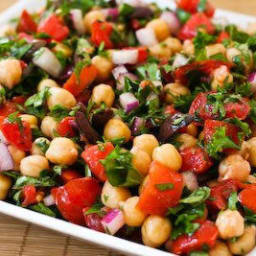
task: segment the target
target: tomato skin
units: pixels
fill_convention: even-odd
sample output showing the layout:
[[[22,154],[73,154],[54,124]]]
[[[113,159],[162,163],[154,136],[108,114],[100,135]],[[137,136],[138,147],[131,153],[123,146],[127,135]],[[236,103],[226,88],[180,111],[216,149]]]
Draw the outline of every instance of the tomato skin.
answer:
[[[39,33],[45,33],[49,35],[53,39],[57,41],[62,41],[65,39],[66,39],[70,32],[68,27],[64,25],[63,21],[56,15],[54,14],[52,14],[45,20],[39,24],[37,31]]]
[[[7,101],[1,105],[0,108],[0,116],[4,116],[6,117],[11,114],[17,111],[17,108],[15,103],[13,102]]]
[[[63,186],[58,188],[56,194],[56,204],[60,212],[65,219],[73,223],[81,225],[85,224],[83,213],[84,208],[92,206],[96,201],[101,192],[101,187],[96,179],[90,177],[81,178],[72,180]]]
[[[251,110],[248,100],[246,98],[242,98],[239,102],[230,102],[225,104],[224,106],[226,113],[226,118],[235,118],[235,117],[241,120],[242,120],[246,119],[249,114]]]
[[[165,108],[164,114],[165,113],[166,114],[173,115],[179,112],[174,108],[174,105],[167,105]]]
[[[70,169],[66,169],[68,170],[63,170],[61,174],[61,178],[64,184],[68,183],[70,181],[75,179],[82,178],[82,176],[78,171]]]
[[[37,203],[36,196],[37,196],[37,192],[35,186],[31,185],[26,185],[28,186],[24,186],[22,190],[22,194],[24,198],[22,204],[23,207],[26,207],[33,204]]]
[[[0,129],[6,139],[9,143],[14,145],[21,150],[26,151],[30,151],[30,150],[32,146],[32,134],[30,126],[27,122],[22,122],[23,128],[24,129],[20,129],[19,125],[16,123],[10,123],[6,118],[2,123],[0,127]]]
[[[254,212],[252,213],[256,213],[256,200],[255,202],[256,194],[256,187],[251,187],[243,190],[239,193],[239,197],[238,197],[241,204],[245,207],[252,211]]]
[[[141,63],[145,62],[147,60],[148,56],[148,51],[146,47],[139,47],[138,50],[138,62]]]
[[[201,250],[202,249],[204,245],[206,245],[210,248],[214,247],[215,244],[218,237],[218,230],[214,223],[210,221],[205,221],[200,227],[192,236],[184,235],[179,236],[177,239],[173,241],[172,250],[173,253],[180,255],[187,254],[193,251]]]
[[[213,164],[208,155],[203,149],[197,146],[193,147],[189,147],[182,150],[181,151],[180,153],[182,158],[182,166],[181,170],[184,171],[192,171],[197,174],[203,173],[207,171]]]
[[[114,46],[110,38],[113,30],[113,26],[109,23],[107,22],[95,21],[92,25],[92,32],[91,39],[93,43],[97,46],[101,46],[100,45],[103,41],[105,49],[112,49]]]
[[[212,34],[215,32],[215,28],[210,19],[203,13],[196,13],[191,16],[191,17],[187,22],[182,28],[178,35],[179,39],[183,40],[190,39],[194,38],[196,36],[198,27],[199,27],[203,26],[207,33]]]
[[[84,67],[80,73],[80,77],[79,79],[77,78],[75,73],[73,73],[69,79],[66,82],[63,87],[63,88],[67,90],[75,96],[75,97],[82,93],[96,78],[98,72],[95,66],[93,65],[88,66]]]
[[[223,31],[219,34],[219,35],[216,42],[218,43],[222,43],[224,40],[229,39],[230,39],[230,36],[227,32]]]
[[[29,33],[36,32],[37,30],[37,25],[34,21],[29,13],[25,10],[24,9],[21,15],[17,30],[18,32],[22,32]]]
[[[155,161],[151,163],[149,174],[149,179],[142,192],[140,196],[138,206],[144,213],[148,214],[165,215],[169,207],[173,207],[177,205],[181,197],[183,188],[183,180],[182,175]],[[169,183],[173,184],[173,188],[165,191],[161,191],[155,186],[161,184],[165,184]]]
[[[100,161],[101,160],[105,159],[114,149],[114,147],[112,143],[108,142],[107,143],[103,145],[103,149],[101,150],[98,145],[90,146],[85,149],[81,156],[88,165],[90,169],[94,174],[96,177],[100,179],[100,181],[104,182],[108,179],[107,178],[104,167]]]
[[[64,117],[66,118],[62,119],[60,123],[58,124],[57,129],[58,134],[63,137],[74,137],[76,134],[75,126],[76,126],[75,118],[73,117]]]

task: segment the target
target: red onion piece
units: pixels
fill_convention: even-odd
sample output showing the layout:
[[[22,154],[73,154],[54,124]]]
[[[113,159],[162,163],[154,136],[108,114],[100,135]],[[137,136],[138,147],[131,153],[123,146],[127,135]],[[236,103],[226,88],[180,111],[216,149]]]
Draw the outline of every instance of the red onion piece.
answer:
[[[127,113],[131,111],[139,106],[139,102],[137,98],[131,93],[128,92],[126,93],[121,94],[119,98],[121,106],[122,106]]]
[[[188,64],[189,59],[183,55],[178,53],[179,54],[176,54],[173,64],[174,69],[175,68],[178,68],[187,64]]]
[[[14,168],[14,164],[13,159],[8,149],[7,145],[1,142],[0,145],[0,172],[3,171],[13,170]]]
[[[252,87],[251,88],[252,92],[256,92],[256,72],[254,72],[250,74],[248,78],[248,81],[251,83]]]
[[[136,64],[138,61],[138,50],[136,49],[128,49],[124,50],[114,50],[112,54],[112,62],[116,65],[132,64]]]
[[[198,183],[196,175],[193,172],[189,171],[185,171],[187,172],[183,172],[182,174],[184,182],[184,184],[190,191],[194,191],[195,190],[198,188]]]
[[[0,132],[0,143],[8,144],[8,141],[7,140],[1,131]]]
[[[112,70],[112,73],[116,81],[121,75],[128,73],[128,71],[124,65],[119,65],[121,66],[118,66]]]
[[[138,80],[138,77],[135,75],[131,73],[125,73],[127,74],[123,74],[118,77],[117,82],[117,89],[119,90],[123,90],[125,85],[125,77],[129,78],[130,80],[134,81]]]
[[[85,33],[85,28],[83,20],[83,14],[81,10],[79,9],[72,9],[70,12],[72,21],[73,23],[74,28],[77,30],[78,34],[82,35],[83,34]]]
[[[104,217],[101,222],[105,230],[112,235],[113,235],[126,224],[125,223],[123,212],[118,209],[113,209],[106,215]]]
[[[117,19],[119,15],[119,11],[118,8],[105,8],[107,9],[103,9],[102,11],[106,17],[108,17],[112,19],[110,20],[115,20]]]
[[[136,35],[137,39],[142,46],[145,46],[150,47],[157,44],[158,42],[158,41],[155,34],[154,30],[150,28],[143,28],[136,31]]]
[[[139,117],[135,117],[132,127],[132,134],[135,135],[139,134],[139,133],[141,129],[142,128],[143,128],[145,124],[145,120],[144,119]]]
[[[176,34],[179,30],[181,26],[180,22],[178,18],[175,13],[168,11],[164,11],[166,12],[163,12],[161,16],[159,17],[166,22],[169,28],[171,33],[174,34]]]
[[[47,196],[46,196],[43,201],[46,206],[50,206],[55,205],[55,201],[52,195],[51,194]]]

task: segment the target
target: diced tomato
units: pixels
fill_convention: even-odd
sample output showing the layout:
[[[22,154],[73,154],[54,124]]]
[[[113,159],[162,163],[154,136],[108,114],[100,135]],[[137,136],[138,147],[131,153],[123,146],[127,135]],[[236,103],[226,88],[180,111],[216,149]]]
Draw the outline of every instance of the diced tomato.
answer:
[[[254,187],[248,188],[241,191],[239,195],[239,200],[242,205],[255,213],[256,213],[256,200],[255,202],[256,194],[256,186]]]
[[[77,96],[82,93],[84,89],[85,89],[94,81],[96,77],[98,72],[95,66],[93,65],[89,65],[91,66],[85,66],[80,73],[80,77],[78,79],[75,73],[76,72],[74,72],[64,85],[63,88],[67,90],[75,96]]]
[[[138,62],[141,63],[146,61],[148,57],[148,49],[145,47],[139,47],[138,50]]]
[[[229,39],[230,39],[230,36],[227,32],[223,31],[219,34],[219,35],[216,42],[218,43],[222,43],[224,40]]]
[[[17,29],[18,32],[32,33],[37,31],[37,25],[29,13],[25,10],[24,9],[21,15],[19,23]]]
[[[7,120],[9,119],[5,119],[1,125],[0,129],[6,139],[9,143],[14,145],[21,150],[26,151],[30,151],[30,150],[32,146],[32,134],[31,129],[29,123],[23,121],[22,123],[22,127],[19,127],[19,124],[16,122],[12,123]]]
[[[22,206],[25,207],[26,207],[33,204],[37,203],[36,196],[37,196],[37,192],[35,186],[31,185],[26,185],[28,186],[24,186],[22,190],[22,195],[24,199],[23,198]]]
[[[153,161],[150,167],[149,179],[142,191],[139,201],[138,206],[143,212],[148,214],[165,215],[169,207],[173,207],[177,205],[181,197],[183,189],[183,180],[182,175],[159,163],[160,162]],[[162,190],[158,186],[162,184],[171,184],[171,188]]]
[[[223,181],[221,183],[211,188],[210,200],[207,200],[207,204],[211,209],[218,210],[222,210],[226,209],[227,203],[227,201],[232,192],[234,192],[238,190],[238,186],[237,181],[231,179]]]
[[[184,171],[192,171],[197,174],[203,173],[207,171],[213,164],[208,155],[203,149],[197,146],[193,147],[189,147],[182,150],[181,151],[180,153],[182,158],[182,166],[181,170]]]
[[[191,39],[195,37],[199,28],[201,28],[205,29],[207,33],[212,34],[215,32],[215,27],[212,23],[210,19],[203,13],[195,13],[197,14],[193,14],[191,17],[183,27],[179,33],[178,37],[182,40]]]
[[[16,104],[23,105],[24,105],[24,104],[27,99],[25,96],[15,96],[12,98],[12,102]]]
[[[15,103],[14,102],[6,101],[4,104],[0,105],[0,116],[5,116],[5,117],[17,111],[17,108]]]
[[[131,25],[134,30],[137,30],[141,28],[142,26],[138,19],[132,19],[131,21]]]
[[[69,33],[69,28],[66,26],[64,24],[60,17],[54,14],[52,14],[45,20],[39,24],[37,31],[39,33],[44,33],[48,35],[53,39],[57,41],[62,41],[68,37]]]
[[[179,112],[174,108],[174,105],[167,105],[165,108],[165,114],[173,115]]]
[[[84,208],[92,206],[96,201],[101,192],[101,187],[96,179],[89,177],[84,178],[76,179],[70,181],[63,186],[58,188],[56,194],[56,204],[60,212],[65,219],[73,223],[81,225],[85,224],[83,212]]]
[[[114,46],[112,41],[111,40],[111,35],[113,30],[113,26],[109,23],[107,22],[95,21],[92,25],[92,32],[91,39],[93,43],[97,46],[101,46],[100,45],[103,41],[105,49],[112,49]]]
[[[58,134],[63,137],[74,137],[76,134],[76,128],[75,130],[76,125],[75,118],[73,117],[64,117],[66,118],[62,119],[60,123],[58,124],[57,129]]]
[[[193,251],[202,250],[204,246],[208,246],[210,248],[214,247],[217,239],[218,237],[218,230],[216,226],[213,222],[209,221],[205,221],[195,233],[191,236],[187,235],[183,235],[179,236],[176,240],[173,241],[172,250],[173,253],[180,255],[187,254]]]
[[[68,170],[63,170],[61,174],[61,178],[64,184],[65,184],[74,179],[82,178],[82,176],[78,171],[71,169],[66,169]]]
[[[235,118],[235,117],[241,120],[242,120],[246,119],[249,114],[251,110],[248,100],[248,99],[243,98],[237,102],[230,102],[225,104],[224,106],[226,113],[226,118]]]
[[[83,153],[82,152],[82,157],[88,165],[90,169],[94,174],[94,175],[98,178],[103,182],[107,180],[107,178],[104,167],[100,161],[101,160],[105,159],[114,149],[114,146],[109,142],[106,143],[101,145],[96,145],[87,147]]]
[[[18,34],[18,39],[23,39],[27,41],[29,43],[31,43],[34,39],[34,37],[33,36],[23,32]]]

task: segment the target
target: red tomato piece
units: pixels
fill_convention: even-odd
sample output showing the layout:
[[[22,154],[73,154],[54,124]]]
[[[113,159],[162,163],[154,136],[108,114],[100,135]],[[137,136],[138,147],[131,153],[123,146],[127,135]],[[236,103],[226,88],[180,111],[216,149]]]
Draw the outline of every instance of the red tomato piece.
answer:
[[[106,158],[114,149],[114,146],[109,142],[105,143],[107,144],[102,145],[102,149],[100,146],[96,145],[87,147],[81,155],[84,160],[88,165],[90,169],[94,174],[97,178],[98,178],[103,182],[104,182],[108,179],[107,178],[104,167],[101,163],[100,160],[102,160]]]
[[[15,96],[12,98],[12,102],[16,104],[23,105],[24,105],[24,104],[27,99],[26,97],[22,96]]]
[[[241,191],[239,195],[239,200],[242,205],[255,213],[256,213],[256,200],[255,202],[256,194],[256,187],[249,187],[251,188],[247,188]]]
[[[30,150],[32,146],[32,134],[30,126],[27,122],[22,122],[22,127],[19,127],[18,123],[10,123],[6,118],[1,125],[1,130],[4,136],[9,143],[14,145],[21,150],[26,151],[30,151]]]
[[[207,33],[212,34],[215,32],[215,27],[212,23],[210,19],[203,13],[195,13],[197,14],[193,14],[191,17],[183,27],[179,33],[178,37],[182,40],[191,39],[195,37],[199,28],[203,28],[205,29]]]
[[[182,159],[182,166],[181,170],[184,171],[192,171],[197,174],[203,173],[207,171],[213,164],[208,155],[203,149],[197,146],[193,147],[189,147],[184,149],[180,152]]]
[[[216,226],[213,222],[209,221],[205,221],[200,227],[192,236],[184,235],[179,236],[176,240],[173,241],[172,250],[173,253],[180,255],[187,254],[191,252],[191,251],[195,251],[203,249],[203,246],[207,246],[210,248],[214,247],[217,239],[218,237],[218,230]]]
[[[218,210],[222,210],[226,209],[227,203],[227,201],[232,192],[234,192],[238,190],[238,185],[236,181],[231,179],[223,181],[221,183],[211,188],[210,200],[207,200],[207,204],[211,209]]]
[[[25,207],[26,207],[33,204],[37,203],[36,196],[37,196],[37,192],[35,186],[31,185],[26,185],[28,186],[24,186],[22,190],[22,195],[24,199],[23,198],[22,206]]]
[[[75,118],[73,117],[64,117],[66,118],[62,119],[60,123],[58,124],[57,129],[58,134],[63,137],[74,137],[76,134],[76,125]]]
[[[165,108],[165,114],[173,115],[179,112],[174,108],[174,105],[167,105]]]
[[[32,33],[37,31],[37,25],[29,13],[25,10],[24,9],[21,15],[19,23],[17,29],[18,32]]]
[[[64,25],[63,20],[62,22],[61,18],[54,14],[52,14],[45,20],[39,24],[37,31],[39,33],[45,33],[51,37],[53,39],[57,41],[62,41],[68,37],[69,33],[70,32],[68,27]]]
[[[230,36],[227,32],[223,31],[219,34],[219,35],[216,42],[218,43],[222,43],[224,40],[229,39],[230,39]]]
[[[230,102],[225,104],[224,106],[226,113],[226,118],[235,118],[235,117],[241,120],[242,120],[246,119],[249,114],[251,110],[248,100],[248,99],[243,98],[237,102]]]
[[[75,73],[76,72],[74,72],[64,85],[63,88],[67,90],[75,96],[77,96],[83,92],[96,78],[98,72],[95,66],[93,65],[88,66],[84,67],[80,73],[80,78],[78,79]]]
[[[97,46],[101,46],[100,45],[103,41],[105,49],[110,49],[114,47],[114,46],[111,40],[111,35],[113,30],[113,26],[111,24],[107,22],[95,21],[92,25],[92,32],[91,39],[93,43]]]
[[[61,178],[64,184],[68,183],[70,181],[75,179],[82,178],[82,176],[78,171],[70,169],[66,169],[68,170],[63,170],[61,174]]]
[[[138,19],[132,19],[131,21],[131,25],[134,30],[138,30],[138,29],[142,28],[142,26]]]
[[[27,41],[29,43],[31,43],[34,39],[34,37],[33,36],[23,32],[22,32],[18,34],[18,39],[21,39],[19,40],[23,39]]]
[[[145,47],[139,47],[138,50],[138,62],[141,63],[146,61],[148,57],[148,49]]]
[[[60,212],[65,219],[73,223],[81,225],[85,224],[83,212],[83,209],[87,207],[91,207],[96,201],[101,192],[101,187],[96,179],[89,177],[84,178],[76,179],[70,181],[63,186],[58,188],[56,194],[56,204]]]
[[[143,212],[148,214],[165,215],[169,207],[173,207],[177,205],[181,197],[183,189],[183,180],[182,175],[159,163],[160,162],[153,161],[151,165],[149,175],[149,179],[142,192],[139,201],[138,206]],[[158,186],[162,184],[171,184],[172,189],[161,190]]]
[[[17,111],[17,108],[15,103],[14,102],[6,101],[5,103],[0,106],[0,116],[4,116],[6,117],[11,114]]]

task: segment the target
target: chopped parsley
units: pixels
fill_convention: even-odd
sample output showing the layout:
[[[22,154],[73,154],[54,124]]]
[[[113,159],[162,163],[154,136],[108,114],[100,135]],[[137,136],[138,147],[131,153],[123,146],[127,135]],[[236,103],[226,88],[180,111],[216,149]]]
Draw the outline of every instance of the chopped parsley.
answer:
[[[64,118],[68,116],[69,116],[70,110],[60,105],[55,105],[51,110],[49,114],[50,116],[54,118],[58,121],[60,121]]]
[[[164,192],[162,191],[172,190],[174,187],[175,186],[171,183],[163,183],[159,184],[156,184],[155,186],[159,191]]]
[[[231,210],[237,210],[238,197],[237,192],[232,192],[228,200],[228,208]]]

